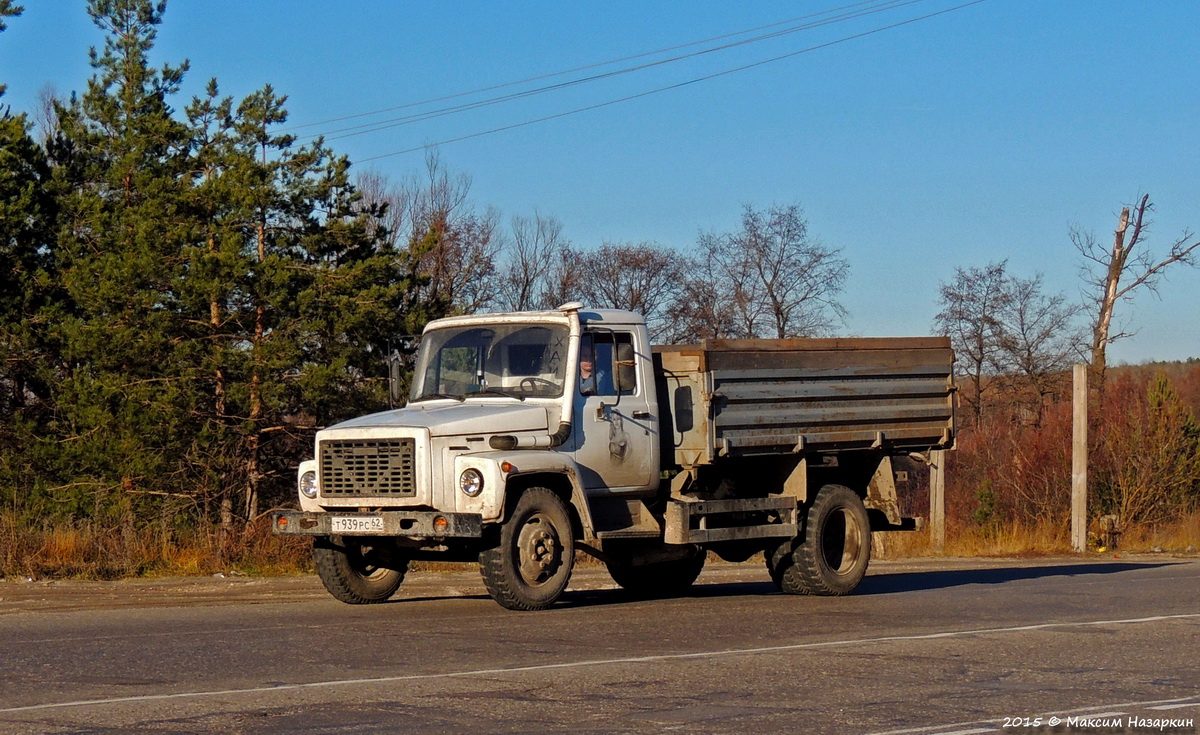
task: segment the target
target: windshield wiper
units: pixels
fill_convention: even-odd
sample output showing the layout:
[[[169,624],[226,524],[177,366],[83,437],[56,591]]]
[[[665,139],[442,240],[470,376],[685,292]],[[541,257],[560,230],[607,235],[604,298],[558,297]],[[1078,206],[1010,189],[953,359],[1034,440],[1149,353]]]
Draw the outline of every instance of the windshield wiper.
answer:
[[[440,393],[432,393],[423,395],[409,402],[417,402],[434,399],[452,399],[461,402],[465,400],[465,396]]]
[[[488,395],[497,395],[505,397],[516,398],[522,401],[527,397],[522,393],[495,388],[486,388],[469,395],[473,396]]]

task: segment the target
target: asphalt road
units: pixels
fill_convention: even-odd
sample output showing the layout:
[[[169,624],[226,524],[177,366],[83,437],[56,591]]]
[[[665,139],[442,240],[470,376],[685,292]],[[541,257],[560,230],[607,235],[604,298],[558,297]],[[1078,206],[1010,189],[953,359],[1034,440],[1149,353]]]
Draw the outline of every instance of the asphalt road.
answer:
[[[1002,732],[1126,732],[1195,731],[1200,715],[1200,560],[1135,559],[876,562],[857,594],[842,599],[778,595],[759,565],[710,564],[689,597],[636,602],[614,588],[602,569],[583,569],[560,605],[541,613],[509,613],[485,597],[476,572],[414,573],[394,602],[373,606],[347,606],[329,599],[314,578],[177,580],[121,583],[0,583],[0,732],[402,732],[461,733],[592,732],[956,734]]]

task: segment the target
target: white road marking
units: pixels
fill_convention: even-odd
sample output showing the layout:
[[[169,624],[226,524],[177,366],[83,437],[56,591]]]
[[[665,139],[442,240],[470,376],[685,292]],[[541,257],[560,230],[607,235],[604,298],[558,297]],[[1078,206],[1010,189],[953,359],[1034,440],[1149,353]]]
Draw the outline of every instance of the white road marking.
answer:
[[[548,664],[395,676],[345,679],[233,689],[192,691],[48,703],[16,707],[0,708],[0,713],[11,713],[72,707],[237,695],[342,686],[377,684],[562,670],[603,666],[700,659],[893,642],[931,640],[968,636],[1066,628],[1107,626],[1200,618],[1200,612],[1127,619],[1063,622],[939,632],[924,634],[886,636],[735,649],[578,661]],[[916,728],[908,730],[897,730],[875,735],[895,735],[912,732],[928,732],[937,728]],[[1153,704],[1182,701],[1176,700],[1156,700]],[[983,722],[966,722],[959,725],[983,724]],[[957,724],[945,724],[938,727],[953,727]]]
[[[1156,710],[1171,710],[1183,708],[1200,706],[1200,702],[1185,702],[1187,703],[1164,705],[1150,707],[1147,709]]]
[[[1039,717],[1046,719],[1052,716],[1057,716],[1064,720],[1070,715],[1078,715],[1093,719],[1127,714],[1123,711],[1095,712],[1110,707],[1132,708],[1143,707],[1150,709],[1164,709],[1199,705],[1195,695],[1179,698],[1117,703],[1109,703],[1087,707],[1030,715],[1031,718]],[[871,733],[867,735],[914,735],[918,733],[927,733],[931,735],[951,735],[962,731],[944,732],[943,728],[990,724],[992,727],[971,732],[993,732],[1000,729],[1003,718],[995,718],[990,720],[979,720],[891,730]],[[1160,707],[1147,707],[1147,705],[1155,705],[1184,702],[1183,704],[1172,704]]]

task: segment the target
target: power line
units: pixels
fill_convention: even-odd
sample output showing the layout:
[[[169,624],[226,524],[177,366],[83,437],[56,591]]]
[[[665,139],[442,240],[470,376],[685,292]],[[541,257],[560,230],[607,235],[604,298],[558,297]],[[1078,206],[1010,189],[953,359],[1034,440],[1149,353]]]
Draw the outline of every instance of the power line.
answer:
[[[794,57],[803,54],[837,45],[878,33],[943,15],[985,2],[987,0],[973,0],[942,10],[866,31],[771,58],[631,95],[521,122],[388,153],[357,159],[357,163],[362,163],[424,150],[430,147],[449,144],[523,127],[613,105],[672,90]]]
[[[281,129],[286,132],[401,110],[488,92],[620,63],[735,37],[834,13],[864,5],[869,5],[880,0],[862,0],[856,2],[819,12],[713,37],[605,61],[597,62],[561,71],[543,74],[519,80],[437,97],[375,110],[296,125]]]
[[[820,27],[927,1],[923,0],[873,0],[877,5],[872,8],[855,10],[833,17],[800,25],[751,38],[660,60],[528,90],[386,120],[351,126],[322,132],[330,141],[379,131],[528,97],[634,72],[732,48]]]

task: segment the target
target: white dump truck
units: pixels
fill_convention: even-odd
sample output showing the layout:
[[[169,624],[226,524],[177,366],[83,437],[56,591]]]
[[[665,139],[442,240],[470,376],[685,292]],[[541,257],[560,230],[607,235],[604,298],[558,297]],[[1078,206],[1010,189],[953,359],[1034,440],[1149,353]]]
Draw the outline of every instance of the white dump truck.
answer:
[[[412,560],[477,561],[490,596],[507,609],[536,610],[551,606],[567,587],[578,550],[601,559],[618,585],[638,595],[680,593],[697,580],[709,551],[728,561],[744,561],[763,551],[771,580],[788,594],[844,595],[855,589],[868,569],[872,531],[911,530],[919,523],[900,514],[892,460],[954,445],[953,353],[946,338],[707,340],[698,345],[651,346],[643,317],[627,311],[584,308],[575,302],[553,311],[475,315],[433,320],[422,335],[406,406],[331,425],[315,435],[315,458],[298,467],[299,510],[274,513],[273,528],[279,534],[312,536],[316,569],[333,597],[354,604],[382,602],[395,594]]]

